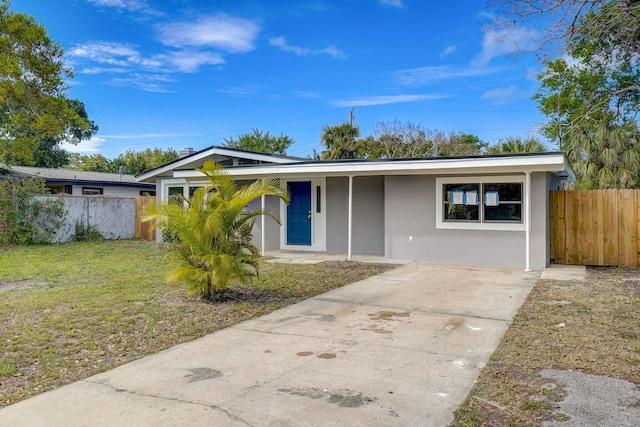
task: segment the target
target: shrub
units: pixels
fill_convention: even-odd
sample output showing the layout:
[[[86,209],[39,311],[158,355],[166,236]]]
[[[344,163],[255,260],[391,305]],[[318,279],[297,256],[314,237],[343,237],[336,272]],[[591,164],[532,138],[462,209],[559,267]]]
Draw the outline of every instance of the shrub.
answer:
[[[245,283],[257,275],[258,249],[251,243],[251,232],[256,217],[260,215],[268,215],[273,217],[269,212],[261,210],[250,211],[246,209],[251,201],[264,195],[275,195],[288,202],[288,194],[275,179],[260,180],[239,189],[232,177],[225,172],[223,168],[208,160],[199,171],[203,173],[209,182],[206,186],[198,188],[191,198],[176,195],[170,200],[160,200],[155,204],[147,205],[143,221],[157,220],[155,227],[163,228],[163,236],[168,237],[166,258],[174,266],[168,277],[169,282],[186,285],[188,292],[209,299],[214,299],[234,281]]]
[[[33,244],[49,242],[55,235],[56,231],[64,221],[66,214],[63,201],[58,199],[38,199],[37,195],[46,194],[48,191],[42,178],[23,178],[7,176],[0,178],[0,244],[5,245],[18,244]]]

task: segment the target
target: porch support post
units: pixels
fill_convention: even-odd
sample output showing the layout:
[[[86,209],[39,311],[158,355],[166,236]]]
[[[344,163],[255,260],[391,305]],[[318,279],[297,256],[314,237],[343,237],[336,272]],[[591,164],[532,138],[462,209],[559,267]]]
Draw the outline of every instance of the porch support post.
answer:
[[[261,199],[261,208],[263,213],[261,216],[261,255],[265,257],[266,249],[266,232],[265,228],[266,218],[264,213],[266,208],[266,196],[262,194]]]
[[[525,174],[525,237],[525,246],[526,244],[525,252],[526,254],[525,271],[531,271],[530,264],[530,245],[531,223],[531,211],[532,213],[531,204],[531,172],[527,171]]]
[[[352,210],[353,199],[353,177],[351,174],[348,178],[348,248],[347,259],[349,262],[352,258],[352,216],[353,208]]]

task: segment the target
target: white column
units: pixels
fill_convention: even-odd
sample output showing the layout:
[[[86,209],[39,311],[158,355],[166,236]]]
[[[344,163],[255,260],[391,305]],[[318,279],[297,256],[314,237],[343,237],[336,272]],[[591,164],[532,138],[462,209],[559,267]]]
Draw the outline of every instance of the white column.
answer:
[[[525,219],[525,246],[526,244],[525,252],[526,254],[525,271],[531,271],[530,264],[530,245],[531,223],[531,172],[527,171],[525,174],[525,213],[524,211]]]
[[[348,247],[347,260],[351,261],[352,255],[351,257],[352,249],[352,210],[353,188],[353,176],[349,176],[348,193]]]
[[[266,249],[266,231],[265,229],[266,217],[264,213],[261,216],[261,255],[265,257]],[[262,211],[264,212],[266,208],[266,196],[262,194],[261,199],[261,205]]]

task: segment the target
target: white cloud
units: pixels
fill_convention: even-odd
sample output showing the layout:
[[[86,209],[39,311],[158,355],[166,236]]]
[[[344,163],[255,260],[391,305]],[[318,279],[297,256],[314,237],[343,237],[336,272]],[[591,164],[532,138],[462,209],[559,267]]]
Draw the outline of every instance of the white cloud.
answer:
[[[484,92],[480,99],[486,100],[490,100],[493,105],[501,105],[509,103],[514,97],[517,92],[517,88],[514,84],[510,86],[501,88],[498,88]]]
[[[419,95],[401,95],[379,96],[375,96],[365,97],[334,101],[333,104],[339,107],[356,107],[363,106],[382,105],[399,103],[423,101],[427,101],[451,97],[446,95],[427,95],[421,94]]]
[[[190,73],[197,72],[200,66],[207,65],[218,65],[224,63],[225,61],[221,55],[215,52],[182,51],[173,52],[163,55],[156,56],[155,59],[172,66],[171,68],[184,73]]]
[[[380,4],[387,5],[399,8],[403,8],[405,6],[404,5],[402,0],[379,0],[379,2]]]
[[[441,59],[442,58],[448,55],[455,53],[457,49],[456,46],[452,45],[451,46],[447,46],[444,50],[440,55]]]
[[[97,63],[119,66],[125,66],[133,64],[138,64],[142,61],[139,52],[131,46],[117,43],[107,42],[98,42],[81,44],[68,51],[67,55],[73,58],[89,59]]]
[[[156,72],[175,72],[188,73],[197,72],[200,66],[207,65],[217,65],[225,62],[223,58],[218,52],[194,51],[187,50],[177,51],[172,51],[162,54],[145,57],[133,46],[109,42],[95,42],[77,46],[69,51],[68,56],[73,60],[84,59],[100,64],[100,66],[88,66],[80,68],[80,72],[87,74],[112,73],[123,73],[135,70],[144,70]]]
[[[167,93],[174,93],[165,87],[164,83],[172,83],[175,81],[167,75],[132,74],[125,78],[114,78],[108,81],[107,83],[114,86],[123,87],[134,87],[148,92]]]
[[[76,145],[67,142],[60,144],[60,147],[68,152],[84,154],[93,154],[101,152],[99,148],[107,139],[93,136],[90,140],[86,141],[82,141]]]
[[[126,68],[108,67],[87,67],[82,69],[81,68],[80,73],[85,74],[91,74],[112,73],[124,73],[128,71]]]
[[[88,0],[89,2],[99,6],[112,7],[134,12],[138,11],[153,14],[159,14],[149,6],[145,0]]]
[[[499,70],[484,67],[483,68],[448,66],[435,66],[431,67],[424,67],[402,70],[395,72],[395,78],[397,82],[404,85],[413,86],[436,83],[444,80],[464,78],[491,74]]]
[[[240,86],[235,86],[219,89],[219,92],[232,96],[237,97],[246,97],[253,96],[257,94],[261,91],[261,88],[255,85],[248,84]]]
[[[179,48],[188,47],[211,47],[233,53],[243,53],[254,49],[254,42],[260,29],[256,22],[222,13],[211,16],[206,16],[191,22],[182,22],[160,25],[156,27],[160,41],[166,45]]]
[[[482,46],[482,50],[472,62],[472,66],[479,67],[488,65],[490,61],[497,57],[513,53],[521,49],[525,49],[535,35],[534,31],[523,28],[518,30],[511,29],[507,31],[488,30],[484,33]]]
[[[289,45],[283,36],[271,38],[268,43],[272,46],[277,47],[284,51],[293,53],[299,56],[318,55],[327,55],[336,58],[346,58],[346,56],[343,52],[332,45],[324,48],[314,49],[292,45]]]

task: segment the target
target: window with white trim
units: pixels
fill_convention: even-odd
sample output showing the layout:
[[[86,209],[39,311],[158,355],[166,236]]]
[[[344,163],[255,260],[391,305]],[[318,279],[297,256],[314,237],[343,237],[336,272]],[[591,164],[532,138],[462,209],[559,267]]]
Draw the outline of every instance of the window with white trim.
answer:
[[[524,176],[488,176],[486,177],[468,177],[436,178],[436,227],[454,229],[524,230]]]

